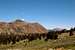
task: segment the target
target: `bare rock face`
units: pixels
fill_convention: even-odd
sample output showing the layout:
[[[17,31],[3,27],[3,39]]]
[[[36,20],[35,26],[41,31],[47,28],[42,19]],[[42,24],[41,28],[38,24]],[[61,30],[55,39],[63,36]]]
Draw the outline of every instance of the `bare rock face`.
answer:
[[[16,34],[23,34],[21,33],[25,34],[34,33],[39,33],[39,34],[43,33],[47,33],[48,32],[47,29],[46,29],[41,25],[38,23],[30,23],[20,20],[15,20],[17,21],[7,23],[5,22],[0,22],[0,32],[4,32],[2,33],[6,32],[5,33],[7,32],[9,34],[13,33]]]

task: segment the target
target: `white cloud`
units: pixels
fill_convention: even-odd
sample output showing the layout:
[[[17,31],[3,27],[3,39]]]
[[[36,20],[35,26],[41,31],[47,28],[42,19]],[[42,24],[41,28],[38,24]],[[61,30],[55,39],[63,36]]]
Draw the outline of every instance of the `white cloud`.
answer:
[[[24,21],[24,19],[20,19],[23,21]]]

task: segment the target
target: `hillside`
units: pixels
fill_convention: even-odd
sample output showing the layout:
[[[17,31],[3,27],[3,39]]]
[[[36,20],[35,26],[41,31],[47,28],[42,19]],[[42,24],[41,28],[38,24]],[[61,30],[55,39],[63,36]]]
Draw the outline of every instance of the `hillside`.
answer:
[[[10,34],[13,33],[47,33],[48,32],[46,28],[45,28],[41,25],[38,23],[30,23],[20,20],[15,20],[15,21],[7,23],[5,22],[0,22],[0,32],[4,32],[2,33],[7,32]]]

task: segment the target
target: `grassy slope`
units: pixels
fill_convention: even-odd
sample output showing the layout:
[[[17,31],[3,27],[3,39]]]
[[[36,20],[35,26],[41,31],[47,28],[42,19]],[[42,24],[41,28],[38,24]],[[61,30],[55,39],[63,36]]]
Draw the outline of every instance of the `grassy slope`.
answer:
[[[44,41],[43,39],[41,40],[35,40],[31,42],[26,42],[22,41],[15,43],[17,44],[11,45],[12,44],[6,45],[0,45],[0,50],[12,49],[16,50],[14,49],[23,50],[48,50],[50,48],[60,48],[61,47],[66,48],[62,50],[66,50],[70,49],[75,50],[75,36],[70,36],[72,37],[67,37],[61,40],[57,39],[58,40],[54,40]]]

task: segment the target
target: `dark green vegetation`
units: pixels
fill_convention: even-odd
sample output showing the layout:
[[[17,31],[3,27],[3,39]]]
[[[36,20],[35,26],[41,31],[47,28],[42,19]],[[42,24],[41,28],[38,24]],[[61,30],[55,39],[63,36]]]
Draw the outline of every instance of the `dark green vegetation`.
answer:
[[[52,40],[44,41],[43,39],[41,40],[34,40],[30,42],[25,41],[25,40],[18,42],[17,43],[12,45],[13,44],[4,45],[0,45],[0,50],[4,50],[3,49],[5,50],[8,49],[12,49],[17,50],[15,49],[22,50],[48,50],[50,48],[55,48],[53,49],[59,48],[63,48],[63,50],[65,50],[66,48],[66,50],[70,49],[75,50],[75,35],[72,36],[64,38],[61,40],[60,39]]]
[[[6,44],[6,41],[4,41],[5,40],[3,39],[8,40],[5,38],[1,39],[3,40],[4,43],[1,43],[0,46],[0,50],[12,49],[17,50],[17,49],[20,50],[47,50],[51,48],[53,49],[62,48],[63,48],[63,50],[67,49],[65,50],[70,49],[74,50],[75,48],[75,34],[74,36],[75,31],[73,30],[74,31],[71,30],[67,31],[51,31],[46,34],[48,35],[44,34],[41,35],[40,33],[41,36],[34,36],[39,34],[29,34],[28,37],[22,35],[22,37],[18,37],[16,36],[14,37],[13,33],[10,40],[12,40],[10,43]],[[23,38],[26,37],[25,39],[20,39]],[[20,40],[19,41],[17,40],[16,39],[16,38]],[[31,36],[30,37],[30,35],[31,35]],[[40,37],[40,38],[39,39],[39,37]],[[12,38],[13,38],[14,39],[12,39]],[[9,41],[7,41],[7,42],[8,42]],[[14,42],[15,42],[15,43],[14,44]]]

